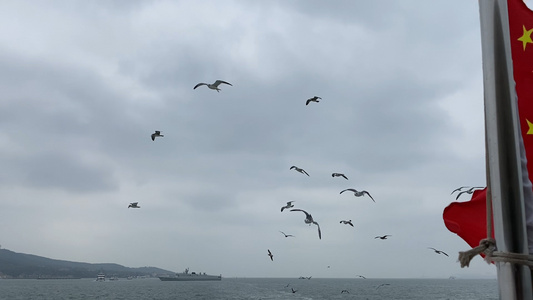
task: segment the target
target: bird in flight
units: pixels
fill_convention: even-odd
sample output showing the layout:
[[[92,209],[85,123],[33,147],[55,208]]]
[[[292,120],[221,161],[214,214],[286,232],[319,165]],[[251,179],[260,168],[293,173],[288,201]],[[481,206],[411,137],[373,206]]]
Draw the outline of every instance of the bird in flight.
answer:
[[[315,96],[314,97],[307,99],[306,104],[307,105],[311,102],[317,102],[318,104],[319,100],[317,99],[322,99],[321,97]]]
[[[299,172],[308,176],[310,175],[304,170],[304,169],[296,167],[297,166],[291,166],[290,170],[294,169]]]
[[[270,258],[272,262],[273,260],[273,255],[269,249],[266,250],[268,250],[268,254],[267,254]]]
[[[348,179],[344,174],[340,173],[332,173],[332,177],[342,177],[346,179],[347,181]]]
[[[379,239],[383,240],[388,239],[386,238],[392,235],[384,235],[382,236],[376,236],[375,239],[379,238]]]
[[[215,82],[211,84],[205,83],[199,83],[192,89],[195,89],[200,86],[205,85],[209,88],[217,91],[218,92],[221,90],[217,87],[221,84],[226,84],[231,86],[233,85],[225,81],[220,80],[216,80]]]
[[[376,287],[376,289],[378,289],[383,286],[387,286],[391,284],[385,283],[383,284],[381,284]]]
[[[354,196],[359,197],[366,195],[364,194],[368,195],[375,203],[375,201],[371,195],[366,191],[365,190],[361,191],[358,191],[354,189],[349,188],[351,189],[346,189],[340,192],[340,194],[341,194],[346,191],[350,191],[354,193]]]
[[[476,190],[482,189],[485,187],[470,187],[470,188],[466,190],[461,190],[468,187],[463,186],[465,187],[461,187],[453,191],[452,194],[456,191],[460,191],[459,192],[456,197],[456,200],[458,200],[458,199],[461,195],[465,193],[470,194],[474,194],[472,193]]]
[[[444,255],[449,256],[448,254],[443,251],[435,249],[436,248],[428,247],[428,249],[431,249],[435,251],[435,253],[439,254],[443,254]]]
[[[129,208],[140,208],[140,206],[138,206],[138,202],[132,202],[134,203],[130,203],[128,207]]]
[[[341,294],[346,293],[348,293],[349,295],[349,291],[347,290],[343,290],[342,289]]]
[[[351,220],[348,221],[342,220],[339,222],[345,224],[352,226],[353,228],[354,226],[351,221]]]
[[[286,237],[295,237],[293,235],[289,234],[285,234],[284,232],[280,231],[278,232],[280,232]]]
[[[305,213],[306,217],[307,218],[303,221],[307,224],[313,224],[317,225],[318,229],[319,240],[320,238],[321,240],[321,232],[319,224],[313,219],[312,215],[301,209],[291,209],[291,211],[300,211],[304,213]]]
[[[281,207],[281,211],[282,213],[284,209],[288,209],[293,207],[295,206],[291,203],[296,201],[289,201],[286,206]]]
[[[294,290],[292,287],[291,289],[292,293],[296,293],[297,291],[298,290]]]
[[[155,138],[158,137],[164,137],[164,135],[162,135],[160,131],[155,131],[152,135],[151,133],[151,137],[152,141],[155,141]]]
[[[366,279],[366,277],[361,275],[358,275],[356,276],[364,279]]]

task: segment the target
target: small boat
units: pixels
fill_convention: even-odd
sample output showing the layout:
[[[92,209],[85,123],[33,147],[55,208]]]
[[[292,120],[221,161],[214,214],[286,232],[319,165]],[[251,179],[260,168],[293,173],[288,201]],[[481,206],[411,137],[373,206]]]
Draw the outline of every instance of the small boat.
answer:
[[[97,276],[96,281],[104,281],[106,280],[105,275],[104,273],[99,273]]]
[[[222,277],[221,275],[208,275],[205,273],[197,273],[193,272],[189,273],[189,268],[187,268],[184,272],[180,273],[176,273],[175,275],[171,276],[158,276],[158,278],[162,281],[220,281]]]

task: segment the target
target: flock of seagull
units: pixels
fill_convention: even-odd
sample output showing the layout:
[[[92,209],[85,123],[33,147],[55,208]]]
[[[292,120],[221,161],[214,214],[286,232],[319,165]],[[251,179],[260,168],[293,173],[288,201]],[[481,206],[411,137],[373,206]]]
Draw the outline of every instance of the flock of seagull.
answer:
[[[322,235],[320,226],[310,213],[302,209],[294,208],[294,201],[290,201],[280,208],[282,213],[286,209],[292,212],[297,211],[303,212],[305,215],[304,223],[309,225],[313,224],[317,226],[319,240]],[[355,197],[362,197],[367,196],[375,203],[376,201],[368,191],[364,190],[358,190],[351,188],[340,191],[340,195],[346,192],[352,192]],[[459,192],[456,198],[456,200],[463,194],[471,194],[478,189],[482,189],[482,187],[471,187],[463,186],[453,191],[452,194],[455,192]],[[293,165],[289,170],[294,170],[309,177],[310,175],[303,168]],[[315,96],[306,100],[306,105],[308,105],[312,102],[318,102],[321,97]],[[448,254],[441,250],[431,247],[427,248],[432,250],[437,254],[441,254],[448,257]],[[354,227],[352,220],[341,220],[339,223]],[[342,173],[332,173],[331,177],[341,177],[348,180],[348,177]],[[393,235],[386,234],[381,236],[375,236],[375,239],[386,240]],[[268,255],[273,262],[273,255],[270,249],[267,249]],[[282,231],[279,231],[286,237],[294,237],[293,235],[287,234]],[[391,285],[386,283],[378,286],[375,288]],[[350,293],[346,289],[340,292],[343,293]],[[367,278],[361,275],[356,275],[361,278],[365,279]],[[309,279],[312,277],[299,277]],[[292,290],[293,294],[295,291],[293,288]]]
[[[292,212],[301,212],[305,214],[304,224],[315,225],[317,226],[319,240],[322,236],[321,229],[319,223],[315,221],[312,215],[303,209],[294,208],[294,201],[288,201],[285,206],[281,206],[281,213],[286,209]],[[201,86],[205,86],[212,90],[221,91],[219,87],[222,83],[231,86],[233,85],[227,81],[217,80],[213,83],[205,83],[201,82],[195,85],[193,89],[196,89]],[[350,188],[340,191],[340,195],[346,192],[352,192],[355,197],[361,197],[368,196],[375,204],[375,200],[367,190],[358,190]],[[455,189],[452,193],[458,192],[456,200],[463,194],[472,194],[476,189],[481,189],[484,187],[472,187],[462,186],[462,187]],[[151,140],[154,141],[158,138],[164,137],[160,130],[157,130],[151,134]],[[305,104],[308,105],[312,102],[319,103],[322,98],[317,96],[315,96],[306,100]],[[305,175],[310,176],[304,169],[293,165],[289,168]],[[341,177],[348,181],[348,177],[342,173],[332,173],[331,177]],[[431,247],[427,247],[436,253],[448,256],[448,254],[443,251]],[[352,220],[341,220],[339,223],[354,227]],[[393,235],[386,234],[388,235],[376,236],[375,239],[385,240]],[[140,208],[137,201],[129,204],[128,208]],[[274,261],[274,256],[270,249],[267,249],[267,254],[271,261]],[[285,237],[295,237],[293,235],[280,231]],[[380,284],[377,288],[388,285],[390,284]],[[365,279],[367,278],[361,275],[357,275],[355,276]],[[344,289],[341,293],[348,293],[350,292]],[[311,276],[300,278],[311,279]],[[292,293],[298,291],[291,288]]]
[[[305,215],[304,223],[309,225],[313,224],[317,226],[319,239],[321,239],[321,231],[319,223],[314,220],[311,214],[306,211],[302,209],[292,209],[294,206],[293,201],[289,201],[286,205],[281,207],[281,213],[286,209],[290,209],[291,213],[293,211],[302,211]],[[368,191],[364,190],[359,191],[352,188],[341,190],[340,194],[345,193],[343,192],[349,191],[353,193],[355,197],[361,197],[366,195],[374,202],[375,202],[374,198],[370,194]],[[293,170],[305,175],[310,176],[304,169],[293,165],[288,169]],[[341,173],[332,173],[331,177],[341,177],[348,180],[345,174]],[[352,220],[341,220],[339,223],[349,225],[354,227]],[[307,100],[306,105],[311,101],[315,101],[317,99],[322,99],[316,96]],[[386,235],[387,237],[392,235]],[[286,237],[288,236],[284,234]]]

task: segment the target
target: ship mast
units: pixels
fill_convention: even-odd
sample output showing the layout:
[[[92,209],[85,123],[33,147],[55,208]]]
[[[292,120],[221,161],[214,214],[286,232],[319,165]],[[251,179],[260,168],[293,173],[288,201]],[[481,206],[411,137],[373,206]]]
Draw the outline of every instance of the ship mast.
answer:
[[[496,245],[498,252],[507,252],[528,254],[527,235],[525,221],[522,168],[520,160],[520,149],[522,145],[518,118],[517,99],[514,82],[510,44],[507,0],[479,0],[480,12],[485,111],[485,122],[488,194],[491,197]],[[497,269],[500,299],[510,300],[517,299],[533,299],[530,268],[526,266],[507,262],[495,262]]]

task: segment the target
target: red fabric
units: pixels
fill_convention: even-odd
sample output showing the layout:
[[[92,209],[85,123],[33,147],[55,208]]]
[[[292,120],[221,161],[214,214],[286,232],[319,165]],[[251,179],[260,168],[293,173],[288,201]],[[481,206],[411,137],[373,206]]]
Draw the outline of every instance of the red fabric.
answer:
[[[443,215],[445,225],[450,231],[455,233],[468,243],[472,248],[479,245],[480,240],[487,238],[486,217],[486,188],[482,190],[476,190],[472,195],[472,200],[465,202],[454,202],[445,208]]]
[[[533,175],[533,126],[527,122],[533,122],[533,43],[531,42],[533,38],[533,12],[524,4],[522,0],[508,0],[509,27],[511,50],[513,62],[513,70],[514,80],[516,84],[516,91],[518,98],[518,109],[521,131],[524,143],[524,148],[526,152],[528,173],[531,182]]]
[[[533,12],[526,6],[522,0],[508,0],[509,29],[511,52],[513,63],[513,74],[518,101],[519,120],[526,154],[528,174],[531,181],[533,177]],[[466,202],[455,202],[446,207],[443,213],[443,218],[447,228],[461,237],[472,247],[478,246],[480,240],[486,238],[486,189],[474,192],[470,201]]]

